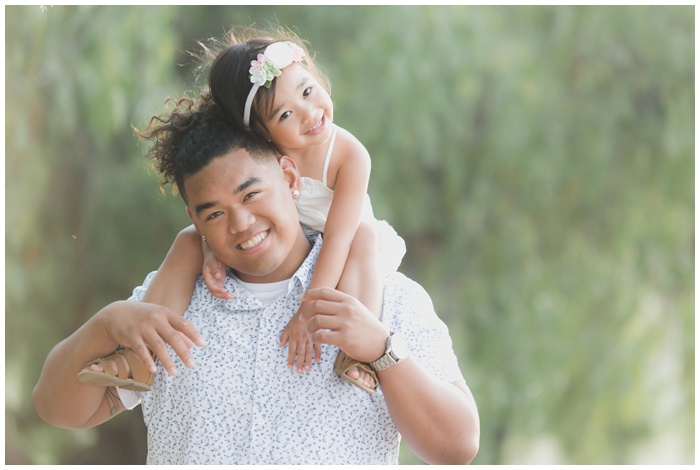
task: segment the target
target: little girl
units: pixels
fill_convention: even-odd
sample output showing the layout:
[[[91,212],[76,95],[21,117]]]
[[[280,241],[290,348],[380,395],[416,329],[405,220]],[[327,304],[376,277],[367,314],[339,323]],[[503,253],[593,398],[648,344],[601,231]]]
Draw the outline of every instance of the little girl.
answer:
[[[232,121],[274,144],[278,151],[294,160],[302,177],[302,191],[292,196],[296,199],[300,222],[307,236],[322,232],[323,243],[309,287],[333,287],[355,297],[376,315],[380,315],[382,298],[380,274],[397,269],[405,252],[405,243],[386,222],[375,220],[367,191],[371,164],[368,152],[353,135],[333,123],[333,106],[325,77],[316,69],[302,41],[285,30],[276,31],[275,38],[266,37],[258,31],[249,28],[241,41],[230,33],[228,44],[220,44],[220,51],[205,50],[207,60],[211,61],[209,84],[211,95]],[[227,300],[233,296],[224,290],[225,266],[215,258],[202,236],[202,250],[183,250],[184,243],[175,242],[147,291],[145,301],[161,304],[178,313],[185,313],[196,279],[200,272],[213,295]],[[288,345],[288,367],[293,367],[295,360],[298,372],[311,369],[312,359],[320,360],[320,346],[312,343],[306,328],[308,323],[299,319],[304,302],[282,332],[280,346]],[[376,375],[370,366],[348,357],[341,350],[333,368],[340,376],[369,392],[375,391],[378,385]],[[132,385],[93,368],[83,369],[81,380],[92,383],[146,389],[149,383]],[[116,352],[115,362],[125,362],[135,357],[127,348]],[[194,227],[188,227],[178,237],[195,237]]]

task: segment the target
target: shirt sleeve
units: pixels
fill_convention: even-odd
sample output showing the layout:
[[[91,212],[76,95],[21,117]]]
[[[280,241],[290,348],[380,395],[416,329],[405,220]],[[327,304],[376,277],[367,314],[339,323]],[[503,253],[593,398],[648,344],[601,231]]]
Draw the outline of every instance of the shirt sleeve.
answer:
[[[128,299],[128,301],[135,301],[142,302],[148,287],[152,281],[156,274],[156,271],[152,271],[154,272],[149,273],[145,279],[142,285],[135,288],[134,289],[131,296]]]
[[[118,394],[120,399],[127,410],[131,410],[141,403],[141,399],[138,393],[134,391],[126,390],[120,388],[116,388]]]
[[[464,378],[459,366],[457,358],[454,352],[451,338],[447,326],[436,314],[431,298],[422,286],[398,272],[389,277],[385,289],[384,316],[384,322],[388,323],[392,331],[400,331],[406,339],[412,355],[428,372],[437,378],[449,382],[464,382]]]

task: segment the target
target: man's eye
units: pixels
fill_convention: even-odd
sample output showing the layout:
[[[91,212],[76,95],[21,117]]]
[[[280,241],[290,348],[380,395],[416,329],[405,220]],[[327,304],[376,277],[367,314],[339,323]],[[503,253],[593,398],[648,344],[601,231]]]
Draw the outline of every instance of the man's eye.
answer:
[[[246,194],[246,196],[244,197],[244,201],[246,201],[255,196],[260,193],[258,192],[253,192]]]
[[[222,214],[222,213],[220,210],[209,215],[206,219],[207,221],[215,218]]]

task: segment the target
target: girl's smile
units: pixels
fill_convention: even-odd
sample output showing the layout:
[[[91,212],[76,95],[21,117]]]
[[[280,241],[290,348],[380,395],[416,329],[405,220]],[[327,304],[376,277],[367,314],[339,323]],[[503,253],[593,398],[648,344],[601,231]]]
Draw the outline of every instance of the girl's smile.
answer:
[[[318,123],[311,129],[305,134],[309,135],[317,135],[323,132],[326,128],[326,122],[325,115],[323,115]]]

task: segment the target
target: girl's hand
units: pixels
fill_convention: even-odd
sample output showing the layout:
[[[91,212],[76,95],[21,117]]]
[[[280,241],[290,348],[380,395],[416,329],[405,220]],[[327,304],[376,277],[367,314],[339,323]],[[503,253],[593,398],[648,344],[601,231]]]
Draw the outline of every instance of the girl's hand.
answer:
[[[202,275],[205,283],[213,296],[225,300],[233,299],[233,294],[228,292],[224,287],[226,276],[226,265],[214,256],[210,249],[209,251],[204,253],[204,265],[202,269]]]
[[[308,330],[308,320],[302,320],[299,315],[304,304],[287,324],[281,336],[279,346],[283,347],[289,342],[288,355],[288,367],[293,368],[296,359],[297,373],[310,370],[313,360],[319,363],[321,356],[321,345],[312,343]]]

